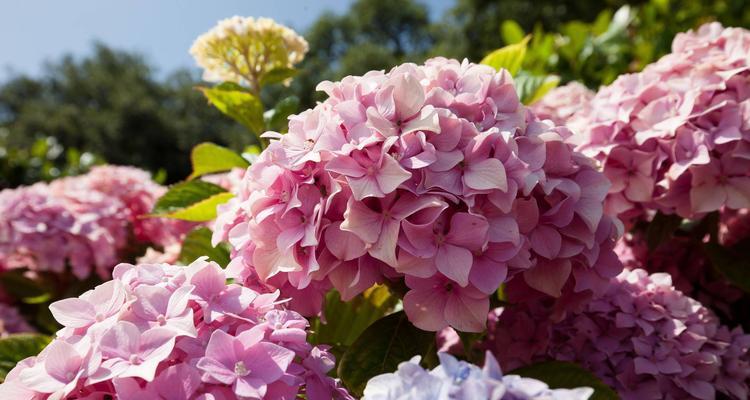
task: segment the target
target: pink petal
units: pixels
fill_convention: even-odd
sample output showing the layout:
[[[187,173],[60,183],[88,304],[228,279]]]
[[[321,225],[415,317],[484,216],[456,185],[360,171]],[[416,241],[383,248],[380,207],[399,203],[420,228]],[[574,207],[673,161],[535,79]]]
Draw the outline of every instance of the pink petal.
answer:
[[[402,168],[398,162],[388,155],[384,155],[381,166],[375,177],[383,194],[388,194],[392,192],[402,183],[411,178],[411,173]]]
[[[378,239],[368,251],[371,256],[384,262],[391,267],[397,266],[396,253],[396,246],[400,229],[400,222],[390,219],[384,223],[383,228]]]
[[[343,261],[353,260],[367,253],[367,250],[364,242],[354,234],[350,232],[345,232],[340,229],[341,222],[336,222],[336,223],[328,226],[325,231],[324,236],[328,250],[339,259]]]
[[[691,189],[690,194],[691,208],[693,212],[698,213],[710,212],[717,210],[722,206],[723,206],[727,198],[727,192],[720,186],[716,186],[708,184],[697,186],[695,186]]]
[[[551,227],[545,225],[541,225],[532,231],[530,239],[532,248],[536,253],[550,260],[555,258],[559,254],[562,243],[562,239],[560,233]]]
[[[464,173],[464,183],[469,187],[476,190],[490,190],[495,189],[503,191],[507,191],[508,187],[505,169],[501,161],[494,158],[490,158],[471,164]]]
[[[361,178],[347,178],[354,197],[358,201],[368,197],[384,197],[385,193],[380,188],[378,182],[374,176],[365,176]]]
[[[529,286],[535,289],[554,297],[560,297],[562,288],[567,281],[572,269],[571,264],[569,260],[561,260],[553,262],[539,262],[536,266],[524,271],[524,280]]]
[[[221,330],[216,330],[212,333],[206,348],[206,358],[209,358],[215,361],[224,368],[233,367],[238,360],[238,357],[235,351],[235,338]]]
[[[351,157],[343,156],[339,156],[329,161],[326,165],[326,170],[346,176],[356,178],[365,176],[366,172],[365,168],[364,168]]]
[[[261,342],[254,345],[247,350],[243,357],[245,363],[251,371],[252,377],[258,379],[266,384],[270,383],[279,379],[288,368],[295,356],[294,352],[281,346],[266,342]]]
[[[446,241],[452,244],[474,250],[482,249],[487,240],[487,234],[489,227],[487,220],[482,216],[465,213],[456,213],[451,218],[451,225],[449,233],[446,236]]]
[[[351,199],[348,203],[346,211],[344,213],[344,220],[340,226],[340,230],[348,231],[356,234],[359,238],[368,243],[374,243],[379,237],[383,220],[382,215],[373,211],[362,202]]]
[[[69,298],[52,303],[49,307],[54,318],[61,324],[66,327],[79,328],[86,327],[95,322],[95,318],[96,312],[93,305],[86,301],[76,298]]]
[[[410,321],[418,328],[429,331],[438,331],[448,325],[443,316],[446,305],[447,299],[442,291],[438,290],[410,290],[404,297],[403,301],[404,309]]]
[[[414,75],[405,73],[400,75],[394,79],[394,83],[393,98],[396,110],[396,118],[401,119],[405,119],[413,116],[419,112],[423,105],[425,100],[425,95],[423,87]]]
[[[439,247],[435,259],[435,264],[438,270],[446,276],[463,287],[468,285],[469,275],[473,261],[473,256],[471,252],[465,248],[452,245],[446,243]]]
[[[728,179],[728,185],[725,186],[727,194],[727,207],[734,209],[750,208],[750,177],[735,177]]]
[[[459,331],[466,332],[481,332],[485,330],[487,317],[489,310],[489,300],[486,296],[479,299],[459,295],[461,294],[457,293],[448,298],[445,308],[445,319],[452,327]]]

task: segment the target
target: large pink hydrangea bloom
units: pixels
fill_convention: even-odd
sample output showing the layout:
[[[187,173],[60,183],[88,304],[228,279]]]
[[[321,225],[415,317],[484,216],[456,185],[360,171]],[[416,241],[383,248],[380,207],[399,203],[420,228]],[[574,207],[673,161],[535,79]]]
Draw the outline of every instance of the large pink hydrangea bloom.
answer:
[[[541,119],[549,119],[556,125],[572,125],[576,126],[579,123],[573,119],[583,118],[590,110],[590,102],[594,98],[595,93],[579,82],[573,81],[561,86],[557,87],[551,90],[540,99],[529,106],[534,113]]]
[[[144,218],[151,210],[157,198],[165,192],[165,188],[153,182],[147,172],[131,167],[102,166],[93,168],[89,174],[56,180],[49,184],[39,183],[31,186],[0,191],[0,271],[17,268],[27,268],[33,272],[48,271],[61,274],[69,265],[76,278],[85,279],[95,271],[101,278],[108,279],[113,268],[121,257],[131,256],[141,244],[149,244],[165,248],[179,242],[192,225],[181,221]]]
[[[750,58],[750,31],[739,28],[723,28],[719,23],[709,23],[697,30],[676,35],[671,52],[639,73],[620,76],[614,83],[600,90],[579,117],[570,121],[571,130],[580,134],[576,139],[581,151],[601,161],[605,175],[612,181],[606,207],[609,213],[620,215],[623,220],[638,218],[649,208],[689,218],[698,217],[726,206],[733,209],[750,208]]]
[[[266,133],[273,141],[248,170],[237,197],[220,207],[213,242],[228,240],[233,248],[233,259],[228,268],[229,275],[241,281],[257,280],[285,291],[303,291],[308,306],[332,285],[348,300],[377,282],[403,279],[408,288],[403,305],[412,323],[425,330],[438,330],[449,325],[463,331],[482,331],[489,306],[488,298],[504,282],[518,278],[537,291],[557,297],[567,288],[574,293],[602,289],[622,268],[612,250],[618,230],[610,217],[603,216],[602,203],[610,184],[586,157],[577,153],[565,142],[571,132],[539,120],[519,102],[510,74],[486,66],[435,57],[423,65],[403,64],[386,73],[378,71],[318,85],[329,97],[313,109],[290,118],[289,134]]]
[[[623,399],[653,400],[662,399],[695,399],[710,400],[721,394],[734,399],[747,399],[750,376],[750,335],[744,334],[741,328],[731,330],[720,324],[718,318],[707,308],[673,288],[669,274],[657,273],[650,275],[644,270],[625,270],[610,286],[605,294],[587,302],[583,311],[569,314],[562,321],[554,323],[549,319],[550,312],[543,302],[518,304],[494,311],[486,345],[494,352],[504,369],[508,370],[534,362],[551,359],[577,362],[593,372],[616,390]]]
[[[50,308],[55,319],[64,327],[53,341],[37,356],[24,359],[11,371],[0,388],[0,398],[10,400],[78,398],[101,399],[109,395],[122,400],[149,399],[294,399],[303,392],[311,400],[348,399],[349,395],[327,374],[336,363],[325,346],[312,346],[306,339],[308,322],[297,313],[283,309],[276,293],[262,294],[236,284],[227,284],[224,271],[216,264],[200,259],[187,266],[119,264],[114,270],[113,279],[77,297],[54,302]]]

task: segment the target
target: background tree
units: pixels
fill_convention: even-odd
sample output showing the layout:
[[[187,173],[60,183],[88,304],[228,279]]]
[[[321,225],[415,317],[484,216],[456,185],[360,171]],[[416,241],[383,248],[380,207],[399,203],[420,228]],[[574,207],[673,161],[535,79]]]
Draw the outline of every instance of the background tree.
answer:
[[[92,55],[81,59],[66,56],[59,62],[47,66],[42,77],[38,79],[22,76],[10,80],[0,90],[0,125],[9,131],[5,144],[9,149],[29,147],[40,138],[54,137],[61,146],[82,149],[99,155],[110,163],[135,165],[154,171],[165,170],[169,180],[179,180],[190,172],[188,153],[194,144],[208,140],[236,147],[247,141],[243,129],[208,106],[202,95],[192,88],[199,83],[196,72],[177,71],[164,82],[157,81],[153,76],[153,70],[139,55],[113,50],[102,44],[96,44]]]

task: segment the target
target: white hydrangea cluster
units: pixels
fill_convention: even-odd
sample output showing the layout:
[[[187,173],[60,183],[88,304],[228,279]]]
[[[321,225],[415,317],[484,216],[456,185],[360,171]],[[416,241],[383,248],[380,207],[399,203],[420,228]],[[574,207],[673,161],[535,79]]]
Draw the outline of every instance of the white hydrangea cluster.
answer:
[[[204,70],[203,78],[208,81],[227,81],[247,85],[252,89],[256,89],[263,76],[274,69],[292,67],[303,59],[308,50],[308,42],[293,30],[277,23],[273,19],[234,16],[220,21],[215,27],[197,38],[189,51]]]

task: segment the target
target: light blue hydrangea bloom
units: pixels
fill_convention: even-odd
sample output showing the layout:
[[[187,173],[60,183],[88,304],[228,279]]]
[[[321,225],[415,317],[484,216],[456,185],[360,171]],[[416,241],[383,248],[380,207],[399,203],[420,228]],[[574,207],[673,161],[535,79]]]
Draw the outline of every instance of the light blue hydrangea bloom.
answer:
[[[396,372],[383,374],[372,378],[366,385],[363,400],[540,400],[587,400],[593,393],[593,389],[587,387],[572,389],[550,389],[547,384],[538,380],[514,375],[503,375],[495,358],[488,351],[484,368],[459,360],[446,353],[439,353],[440,365],[428,372],[419,365],[420,357],[416,356],[409,361],[400,364]]]

